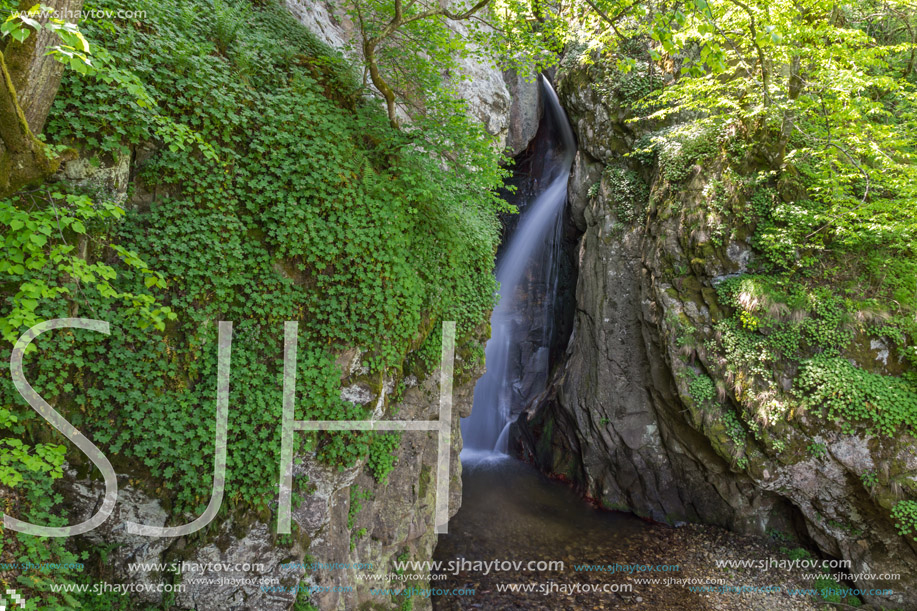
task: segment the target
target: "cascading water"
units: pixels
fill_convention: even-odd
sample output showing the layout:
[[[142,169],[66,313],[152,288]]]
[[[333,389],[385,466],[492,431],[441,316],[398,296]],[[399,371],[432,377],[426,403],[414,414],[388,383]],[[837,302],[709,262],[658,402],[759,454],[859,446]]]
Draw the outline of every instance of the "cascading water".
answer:
[[[569,251],[563,247],[566,188],[576,148],[568,122],[549,83],[544,83],[544,116],[530,156],[517,166],[515,178],[521,181],[518,223],[498,256],[497,277],[501,284],[501,298],[491,317],[492,336],[486,348],[487,372],[476,385],[472,415],[461,422],[464,440],[461,507],[449,523],[449,533],[440,535],[433,558],[444,566],[459,559],[490,562],[498,558],[522,565],[533,560],[561,561],[565,568],[547,574],[552,581],[572,583],[596,578],[606,583],[607,573],[586,574],[576,571],[577,563],[606,562],[608,558],[638,557],[645,545],[642,535],[649,526],[635,517],[593,509],[564,485],[537,472],[534,467],[506,455],[506,432],[512,419],[546,388],[552,349],[563,342],[568,326],[563,288]],[[470,569],[444,572],[431,601],[434,611],[460,611],[478,609],[570,609],[621,608],[627,602],[620,595],[589,593],[580,598],[565,596],[549,599],[542,594],[525,594],[500,588],[510,582],[532,580],[532,572],[489,572]],[[475,596],[450,596],[458,588],[474,590]]]
[[[500,299],[491,316],[491,337],[485,349],[487,370],[475,387],[472,415],[461,422],[464,445],[462,461],[507,452],[507,430],[511,421],[546,385],[550,364],[550,350],[554,329],[554,307],[557,296],[558,263],[568,179],[575,154],[575,140],[566,116],[551,85],[542,77],[544,108],[543,124],[552,136],[536,152],[541,175],[532,176],[531,203],[523,206],[518,223],[497,261],[497,279],[500,284]]]

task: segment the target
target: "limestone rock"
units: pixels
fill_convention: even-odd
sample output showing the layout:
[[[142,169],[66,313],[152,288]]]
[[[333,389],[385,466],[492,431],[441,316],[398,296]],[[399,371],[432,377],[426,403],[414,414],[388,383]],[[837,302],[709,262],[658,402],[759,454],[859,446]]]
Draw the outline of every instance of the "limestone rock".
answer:
[[[711,523],[745,533],[764,534],[775,529],[816,545],[826,555],[851,561],[850,573],[900,573],[901,581],[856,580],[858,589],[892,588],[894,595],[866,597],[867,601],[895,608],[917,608],[917,555],[914,544],[897,534],[889,512],[917,480],[914,439],[906,433],[893,438],[846,434],[831,423],[802,413],[761,426],[760,440],[748,432],[740,449],[729,436],[722,416],[735,410],[736,400],[724,378],[726,372],[704,347],[714,336],[713,324],[722,318],[715,287],[725,279],[747,271],[755,255],[742,230],[712,242],[710,227],[697,222],[707,205],[706,193],[723,170],[715,164],[694,165],[676,190],[666,188],[655,166],[628,155],[644,135],[628,119],[632,114],[618,75],[600,61],[587,66],[567,56],[560,67],[558,92],[574,126],[580,148],[569,186],[571,218],[583,234],[580,242],[575,324],[564,363],[559,367],[547,392],[518,421],[515,434],[525,454],[544,470],[570,478],[582,493],[610,508],[628,509],[670,524],[684,520]],[[901,372],[904,362],[883,343],[858,335],[848,356],[861,367],[886,373]],[[788,369],[775,372],[773,385],[752,388],[764,402],[778,407],[796,372]],[[689,381],[700,375],[709,377],[718,390],[710,406],[700,408],[691,396]],[[647,184],[645,201],[620,200],[622,168]]]
[[[462,77],[457,84],[457,91],[460,97],[467,101],[469,113],[484,125],[489,134],[496,137],[499,147],[508,147],[513,156],[524,150],[536,133],[540,116],[539,94],[536,83],[526,83],[520,76],[505,76],[496,66],[472,53],[460,60],[459,70]],[[285,0],[285,4],[295,16],[323,42],[350,55],[356,55],[358,51],[353,43],[355,34],[354,26],[346,16],[324,1],[296,0]],[[448,22],[457,36],[467,36],[467,27],[461,22]]]

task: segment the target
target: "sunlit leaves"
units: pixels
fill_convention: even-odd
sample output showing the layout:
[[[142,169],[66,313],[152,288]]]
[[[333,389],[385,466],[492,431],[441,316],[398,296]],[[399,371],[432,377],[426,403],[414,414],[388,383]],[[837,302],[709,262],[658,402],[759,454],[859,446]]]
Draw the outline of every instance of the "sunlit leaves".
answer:
[[[89,262],[76,246],[82,242],[84,246],[94,239],[88,232],[87,224],[103,230],[111,220],[123,216],[124,210],[109,200],[95,203],[86,196],[67,193],[49,192],[31,200],[40,204],[26,208],[10,200],[0,201],[0,226],[6,226],[3,234],[6,256],[0,263],[0,272],[9,281],[18,282],[18,288],[12,296],[11,309],[0,320],[0,331],[5,341],[14,342],[24,330],[44,320],[38,311],[40,304],[65,297],[74,298],[77,291],[93,289],[104,299],[121,301],[131,311],[138,315],[138,324],[142,327],[150,325],[162,330],[166,320],[175,316],[168,308],[159,307],[151,295],[120,292],[110,285],[117,275],[114,269],[103,262]],[[161,276],[149,269],[137,255],[118,245],[112,245],[127,266],[135,267],[152,280],[146,287],[165,287]]]

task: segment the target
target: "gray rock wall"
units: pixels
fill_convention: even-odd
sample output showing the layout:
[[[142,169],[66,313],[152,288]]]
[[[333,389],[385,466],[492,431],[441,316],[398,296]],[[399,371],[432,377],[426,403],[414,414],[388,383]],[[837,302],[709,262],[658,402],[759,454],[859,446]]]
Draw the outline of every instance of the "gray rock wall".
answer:
[[[827,556],[851,560],[850,573],[900,573],[900,581],[856,580],[858,588],[893,588],[895,595],[869,599],[892,607],[917,608],[917,557],[913,543],[895,532],[889,509],[916,480],[913,438],[905,433],[893,439],[844,434],[830,423],[802,413],[753,435],[746,430],[739,445],[730,436],[723,418],[738,407],[723,361],[704,347],[715,338],[714,323],[723,317],[714,286],[723,278],[743,272],[754,255],[745,231],[732,232],[718,245],[712,244],[705,218],[708,188],[723,172],[715,163],[690,168],[690,179],[673,189],[660,178],[656,166],[625,155],[635,150],[642,134],[629,122],[631,107],[610,68],[598,63],[586,67],[566,60],[560,69],[558,91],[576,132],[580,149],[569,187],[571,215],[583,234],[579,246],[575,325],[563,365],[556,370],[549,389],[520,419],[514,432],[521,452],[543,470],[569,479],[580,492],[608,508],[627,509],[663,522],[698,521],[760,535],[777,530],[818,546]],[[697,405],[688,388],[694,375],[708,375],[717,385],[716,407]],[[849,356],[862,366],[881,370],[890,361],[882,346],[864,339],[858,343],[871,347]],[[786,387],[752,388],[779,401]],[[880,474],[880,484],[867,490],[862,478],[867,474]],[[815,443],[827,448],[817,456],[808,450]],[[789,381],[792,371],[776,375]]]

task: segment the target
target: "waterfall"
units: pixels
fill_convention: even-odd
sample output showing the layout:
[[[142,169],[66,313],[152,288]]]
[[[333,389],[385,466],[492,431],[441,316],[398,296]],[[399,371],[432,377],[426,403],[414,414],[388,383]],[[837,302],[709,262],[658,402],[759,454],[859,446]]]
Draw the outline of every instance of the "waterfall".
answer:
[[[497,260],[496,275],[500,285],[500,299],[491,316],[491,337],[485,348],[487,370],[475,387],[472,415],[461,422],[464,445],[462,460],[507,453],[507,430],[512,420],[546,386],[554,327],[554,306],[557,296],[558,263],[568,180],[575,153],[575,140],[566,116],[550,83],[542,77],[544,112],[541,129],[547,129],[548,136],[536,142],[534,169],[528,187],[529,201],[520,203],[520,217]]]

